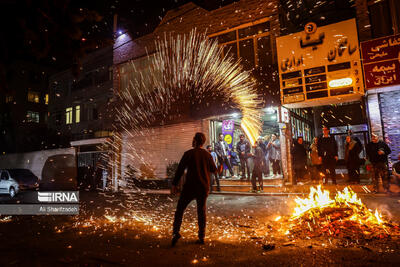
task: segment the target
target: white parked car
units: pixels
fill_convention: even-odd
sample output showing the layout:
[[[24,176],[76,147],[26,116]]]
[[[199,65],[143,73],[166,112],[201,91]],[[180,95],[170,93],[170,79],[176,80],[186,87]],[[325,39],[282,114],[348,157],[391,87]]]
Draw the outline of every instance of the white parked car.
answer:
[[[19,191],[19,186],[17,181],[12,178],[7,170],[0,170],[0,194],[9,194],[9,195],[12,199]]]

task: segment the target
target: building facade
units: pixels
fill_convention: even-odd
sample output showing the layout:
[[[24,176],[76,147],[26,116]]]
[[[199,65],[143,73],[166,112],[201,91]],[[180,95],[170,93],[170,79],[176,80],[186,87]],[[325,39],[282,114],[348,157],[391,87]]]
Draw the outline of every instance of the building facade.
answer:
[[[78,152],[78,167],[87,166],[93,166],[100,156],[98,145],[103,144],[106,138],[112,135],[112,115],[108,109],[113,97],[112,64],[112,47],[104,47],[86,56],[83,60],[79,77],[74,76],[71,69],[51,75],[49,83],[49,127],[69,141],[70,145],[77,148]]]
[[[36,64],[30,62],[17,60],[8,67],[6,88],[0,91],[0,154],[23,152],[27,152],[36,150],[45,149],[49,147],[47,136],[48,106],[48,92],[47,88],[48,74],[48,69]]]

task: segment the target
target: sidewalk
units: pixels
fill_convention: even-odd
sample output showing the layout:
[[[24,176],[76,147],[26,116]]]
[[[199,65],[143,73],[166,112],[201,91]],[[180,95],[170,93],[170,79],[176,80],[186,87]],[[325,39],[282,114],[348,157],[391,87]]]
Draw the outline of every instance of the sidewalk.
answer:
[[[221,186],[221,191],[216,191],[216,186],[213,186],[214,190],[210,194],[219,195],[226,195],[249,196],[277,196],[304,195],[309,194],[311,186],[317,187],[319,184],[309,184],[299,185],[289,185],[282,186],[276,185],[265,185],[263,192],[258,193],[250,192],[251,185],[245,186],[249,188],[248,191],[234,191],[224,190],[224,187]],[[327,190],[331,192],[340,191],[344,189],[345,187],[349,187],[355,192],[359,195],[389,196],[391,196],[383,192],[383,188],[381,188],[380,192],[376,194],[371,193],[373,189],[373,185],[365,185],[343,184],[337,185],[323,185],[321,189]],[[169,189],[124,189],[123,192],[129,194],[140,194],[147,195],[145,194],[167,195],[171,194]],[[392,196],[400,196],[400,187],[391,184],[390,190],[392,191]]]

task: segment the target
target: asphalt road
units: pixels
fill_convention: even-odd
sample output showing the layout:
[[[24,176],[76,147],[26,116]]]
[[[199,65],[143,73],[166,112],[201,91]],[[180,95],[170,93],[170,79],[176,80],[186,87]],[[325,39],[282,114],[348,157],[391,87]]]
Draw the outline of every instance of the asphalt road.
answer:
[[[175,248],[170,248],[171,226],[177,199],[166,195],[133,194],[129,195],[82,192],[81,196],[81,214],[77,216],[0,216],[0,249],[1,253],[0,266],[121,266],[189,266],[198,265],[221,266],[381,266],[400,266],[400,244],[396,238],[360,243],[356,240],[350,240],[349,246],[344,246],[330,239],[316,239],[298,240],[283,235],[280,231],[280,225],[274,220],[279,216],[287,216],[292,213],[294,204],[293,197],[277,196],[230,196],[212,195],[208,201],[208,219],[206,244],[202,246],[195,244],[197,227],[195,202],[191,204],[185,214],[181,232],[183,236]],[[361,198],[371,210],[377,208],[394,222],[400,222],[400,197],[367,196]]]

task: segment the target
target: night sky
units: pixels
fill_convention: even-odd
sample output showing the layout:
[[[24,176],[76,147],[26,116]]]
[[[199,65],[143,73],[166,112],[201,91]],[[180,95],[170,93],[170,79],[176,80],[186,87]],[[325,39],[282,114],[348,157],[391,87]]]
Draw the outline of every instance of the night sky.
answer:
[[[19,59],[37,62],[57,71],[74,66],[89,52],[112,43],[113,25],[113,14],[118,14],[118,28],[131,29],[135,38],[152,32],[161,20],[168,10],[182,5],[191,1],[185,0],[164,0],[160,1],[144,0],[99,0],[95,1],[81,0],[26,0],[22,1],[14,0],[0,1],[1,32],[0,45],[0,69],[3,79],[8,65],[14,60]],[[194,3],[208,10],[212,10],[236,1],[230,0],[195,0]]]

